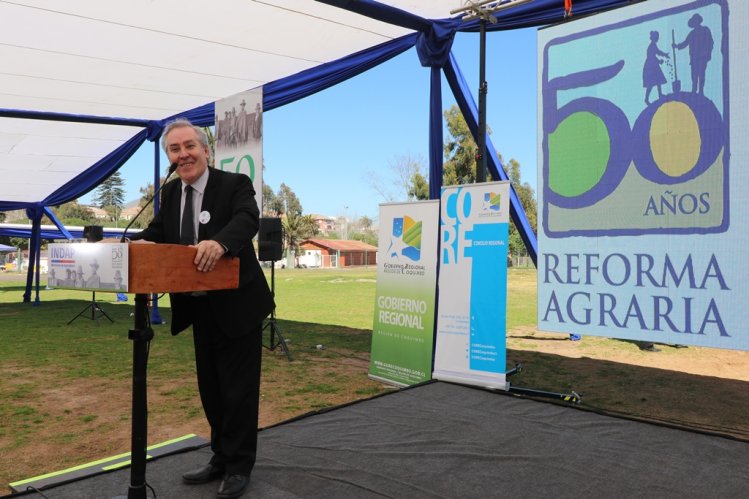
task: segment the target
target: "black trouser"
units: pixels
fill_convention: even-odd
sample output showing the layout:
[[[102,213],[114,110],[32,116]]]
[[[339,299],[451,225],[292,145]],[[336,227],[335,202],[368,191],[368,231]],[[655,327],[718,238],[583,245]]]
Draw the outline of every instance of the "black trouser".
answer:
[[[225,331],[220,331],[207,297],[197,297],[192,300],[195,306],[193,328],[198,385],[203,407],[211,429],[211,446],[214,453],[211,463],[225,468],[228,474],[250,475],[256,459],[259,393],[262,350],[262,323],[258,324],[250,334],[235,338],[228,337]]]

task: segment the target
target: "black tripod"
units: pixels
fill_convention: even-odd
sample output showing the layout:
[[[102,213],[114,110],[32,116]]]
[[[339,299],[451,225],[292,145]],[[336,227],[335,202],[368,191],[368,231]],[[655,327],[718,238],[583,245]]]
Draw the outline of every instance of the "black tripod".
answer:
[[[96,320],[98,325],[99,317],[96,316],[97,311],[111,322],[114,322],[112,318],[100,307],[96,301],[95,296],[95,290],[92,294],[92,298],[91,302],[74,317],[67,323],[69,325],[79,317],[80,317],[85,313],[90,310],[90,320]]]
[[[285,340],[281,333],[276,320],[275,305],[270,316],[263,327],[263,331],[270,329],[269,345],[265,347],[272,351],[280,345],[282,349],[290,362],[292,358]],[[273,297],[275,298],[275,261],[271,261],[271,292]]]

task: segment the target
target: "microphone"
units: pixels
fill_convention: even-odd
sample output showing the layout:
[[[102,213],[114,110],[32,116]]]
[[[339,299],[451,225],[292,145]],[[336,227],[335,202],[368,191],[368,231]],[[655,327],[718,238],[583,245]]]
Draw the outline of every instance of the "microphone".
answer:
[[[148,205],[154,200],[161,190],[166,184],[171,175],[177,170],[178,164],[174,161],[169,168],[168,173],[163,182],[155,191],[153,195],[147,202],[131,220],[124,230],[120,240],[121,243],[125,243],[127,239],[126,235],[128,231],[135,221],[143,212]]]

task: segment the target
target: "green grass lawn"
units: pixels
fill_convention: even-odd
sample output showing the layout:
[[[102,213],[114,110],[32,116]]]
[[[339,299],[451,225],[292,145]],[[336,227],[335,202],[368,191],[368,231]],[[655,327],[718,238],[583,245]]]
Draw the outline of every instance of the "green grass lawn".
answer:
[[[133,294],[126,303],[117,302],[114,293],[96,293],[98,303],[114,321],[91,320],[88,312],[68,326],[67,322],[88,305],[93,295],[84,291],[40,289],[40,304],[22,303],[26,275],[19,275],[17,281],[0,280],[0,483],[6,483],[129,450],[129,408],[132,350],[127,331],[133,327]],[[275,275],[278,326],[294,358],[290,363],[280,348],[264,351],[261,393],[261,426],[305,413],[377,394],[390,388],[367,378],[376,285],[376,267],[341,270],[311,269],[277,269]],[[189,332],[172,337],[167,325],[156,326],[148,363],[149,403],[149,441],[161,441],[190,432],[204,424],[195,382],[192,338]],[[510,315],[512,323],[535,320],[535,286],[525,296],[513,292],[509,301],[523,311]],[[158,302],[163,319],[170,319],[169,302],[167,295]],[[535,282],[535,271],[525,271],[523,279]],[[189,430],[178,434],[167,433],[183,428]],[[263,343],[268,344],[269,334],[266,330]]]
[[[25,282],[19,281],[0,281],[0,368],[33,366],[38,369],[54,369],[61,378],[89,377],[126,378],[129,374],[131,344],[127,337],[128,328],[132,327],[133,297],[129,295],[129,302],[116,302],[114,293],[97,293],[97,302],[115,322],[111,323],[104,317],[92,322],[88,311],[70,325],[66,324],[91,302],[91,292],[40,289],[40,304],[22,303]],[[275,272],[277,315],[282,332],[294,349],[311,348],[319,344],[362,352],[369,352],[374,307],[376,270],[372,267],[346,270],[298,269],[280,269]],[[187,336],[170,337],[167,326],[155,326],[156,338],[152,343],[150,369],[151,376],[179,377],[191,373],[192,343]],[[535,324],[535,272],[530,270],[510,270],[510,279],[517,284],[508,295],[508,328]],[[159,300],[161,315],[166,320],[170,319],[168,295]]]

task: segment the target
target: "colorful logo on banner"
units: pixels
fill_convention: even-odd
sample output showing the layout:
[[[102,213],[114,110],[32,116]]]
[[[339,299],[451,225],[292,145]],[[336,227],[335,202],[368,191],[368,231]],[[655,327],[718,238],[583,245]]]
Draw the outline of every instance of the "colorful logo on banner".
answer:
[[[389,248],[387,253],[389,257],[396,259],[403,256],[413,261],[419,261],[421,257],[422,222],[407,216],[393,219],[392,236]]]
[[[484,200],[483,211],[494,211],[499,212],[500,210],[501,194],[492,192],[484,193]]]
[[[726,0],[701,0],[554,39],[543,45],[542,108],[543,145],[543,229],[548,238],[581,235],[696,234],[726,232],[729,222],[729,144],[728,97],[729,92],[728,11]],[[606,218],[600,213],[616,214]]]

